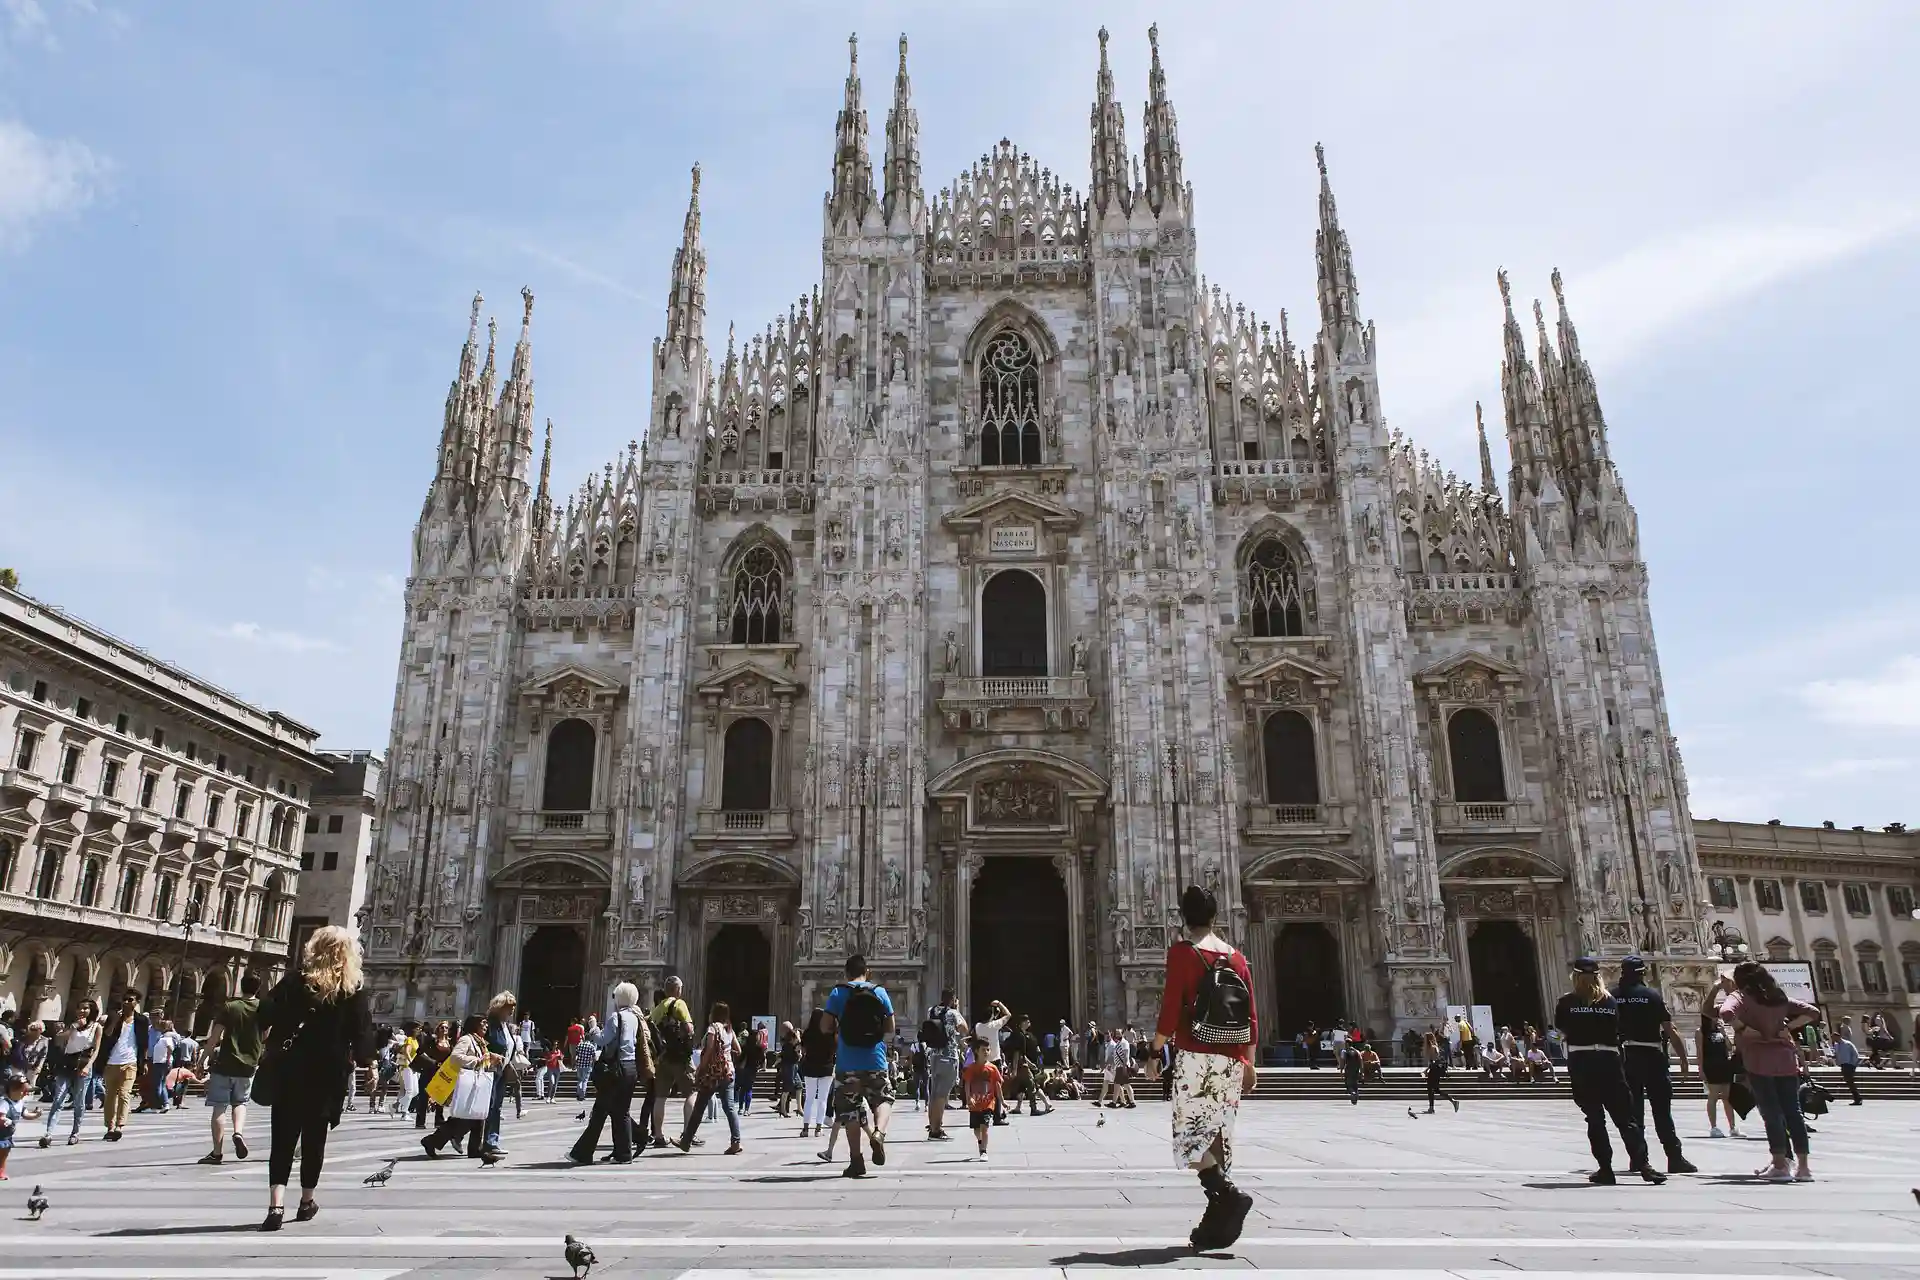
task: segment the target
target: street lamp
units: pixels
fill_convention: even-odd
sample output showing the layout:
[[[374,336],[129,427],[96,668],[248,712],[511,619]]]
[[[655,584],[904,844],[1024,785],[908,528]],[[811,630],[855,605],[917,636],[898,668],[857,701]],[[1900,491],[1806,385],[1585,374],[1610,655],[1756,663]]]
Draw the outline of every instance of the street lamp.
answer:
[[[181,984],[187,980],[187,970],[192,934],[195,929],[202,927],[200,905],[190,897],[182,917],[183,939],[179,979],[176,983],[175,1002],[177,1006],[184,1003],[181,993]],[[173,1013],[178,1016],[179,1011],[177,1007]]]

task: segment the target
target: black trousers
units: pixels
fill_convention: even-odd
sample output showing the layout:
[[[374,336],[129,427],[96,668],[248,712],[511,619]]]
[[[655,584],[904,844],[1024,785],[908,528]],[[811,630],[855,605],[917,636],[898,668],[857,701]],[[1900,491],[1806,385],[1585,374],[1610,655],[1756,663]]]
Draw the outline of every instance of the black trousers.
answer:
[[[634,1129],[630,1110],[637,1083],[637,1067],[635,1062],[623,1061],[598,1081],[591,1114],[585,1129],[571,1149],[573,1157],[583,1161],[592,1159],[597,1149],[603,1125],[611,1122],[613,1155],[616,1160],[625,1161],[633,1157]]]
[[[1653,1127],[1669,1160],[1681,1159],[1682,1148],[1671,1114],[1672,1088],[1666,1050],[1635,1046],[1622,1046],[1621,1053],[1625,1075],[1631,1098],[1632,1113],[1644,1128],[1646,1107],[1651,1107]]]
[[[1842,1064],[1840,1067],[1843,1083],[1850,1093],[1852,1102],[1859,1105],[1862,1101],[1856,1079],[1858,1064]]]
[[[1428,1106],[1429,1110],[1433,1110],[1437,1096],[1451,1097],[1441,1086],[1447,1074],[1447,1070],[1444,1062],[1437,1060],[1427,1066],[1425,1073]]]
[[[1647,1154],[1643,1130],[1635,1114],[1623,1067],[1618,1054],[1604,1051],[1577,1051],[1568,1054],[1568,1073],[1575,1102],[1585,1115],[1590,1146],[1600,1168],[1611,1169],[1613,1153],[1607,1127],[1609,1117],[1619,1131],[1633,1168],[1645,1167]]]
[[[289,1097],[270,1108],[269,1186],[283,1186],[289,1183],[296,1147],[300,1151],[302,1189],[309,1192],[316,1187],[322,1170],[330,1124],[325,1109],[317,1104]]]

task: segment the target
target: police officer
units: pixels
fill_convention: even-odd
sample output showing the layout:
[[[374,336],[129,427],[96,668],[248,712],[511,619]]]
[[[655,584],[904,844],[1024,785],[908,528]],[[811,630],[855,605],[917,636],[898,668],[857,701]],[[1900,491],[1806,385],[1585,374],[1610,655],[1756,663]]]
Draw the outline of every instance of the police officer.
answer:
[[[1600,981],[1598,960],[1584,956],[1575,962],[1572,976],[1573,990],[1559,997],[1553,1023],[1563,1034],[1574,1100],[1586,1116],[1589,1143],[1599,1165],[1588,1181],[1597,1185],[1611,1185],[1617,1182],[1612,1168],[1612,1150],[1606,1126],[1610,1115],[1627,1149],[1633,1171],[1652,1184],[1664,1183],[1667,1177],[1649,1166],[1642,1127],[1637,1121],[1621,1063],[1619,1006]]]
[[[1672,1085],[1669,1076],[1668,1043],[1678,1052],[1681,1076],[1686,1074],[1687,1056],[1685,1041],[1674,1028],[1661,992],[1644,981],[1646,963],[1636,954],[1621,961],[1621,980],[1611,992],[1619,1007],[1622,1060],[1634,1117],[1644,1125],[1645,1105],[1650,1103],[1654,1127],[1667,1156],[1667,1169],[1670,1174],[1697,1173],[1697,1167],[1685,1159],[1671,1114]]]

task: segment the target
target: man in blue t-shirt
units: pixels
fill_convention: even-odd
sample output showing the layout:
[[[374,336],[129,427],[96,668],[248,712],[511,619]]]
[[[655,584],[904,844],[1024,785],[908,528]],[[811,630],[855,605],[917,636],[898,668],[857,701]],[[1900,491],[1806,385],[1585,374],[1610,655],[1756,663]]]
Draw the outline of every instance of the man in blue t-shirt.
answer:
[[[885,1132],[894,1095],[885,1042],[894,1031],[894,1012],[887,990],[869,981],[867,961],[856,953],[845,962],[846,980],[831,991],[824,1006],[823,1028],[836,1034],[835,1080],[833,1098],[835,1122],[846,1129],[851,1157],[843,1176],[858,1178],[866,1174],[860,1138],[863,1131],[869,1135],[875,1165],[885,1165]]]

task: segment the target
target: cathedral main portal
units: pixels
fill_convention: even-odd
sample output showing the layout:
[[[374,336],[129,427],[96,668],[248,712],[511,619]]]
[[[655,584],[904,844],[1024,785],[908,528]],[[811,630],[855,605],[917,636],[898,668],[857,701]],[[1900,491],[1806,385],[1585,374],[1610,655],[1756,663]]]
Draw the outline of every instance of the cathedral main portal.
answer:
[[[971,969],[966,1009],[975,1017],[986,1013],[992,1000],[999,999],[1017,1015],[1030,1015],[1035,1029],[1043,1033],[1071,1015],[1068,888],[1050,858],[1027,856],[989,856],[973,881],[970,925]]]

